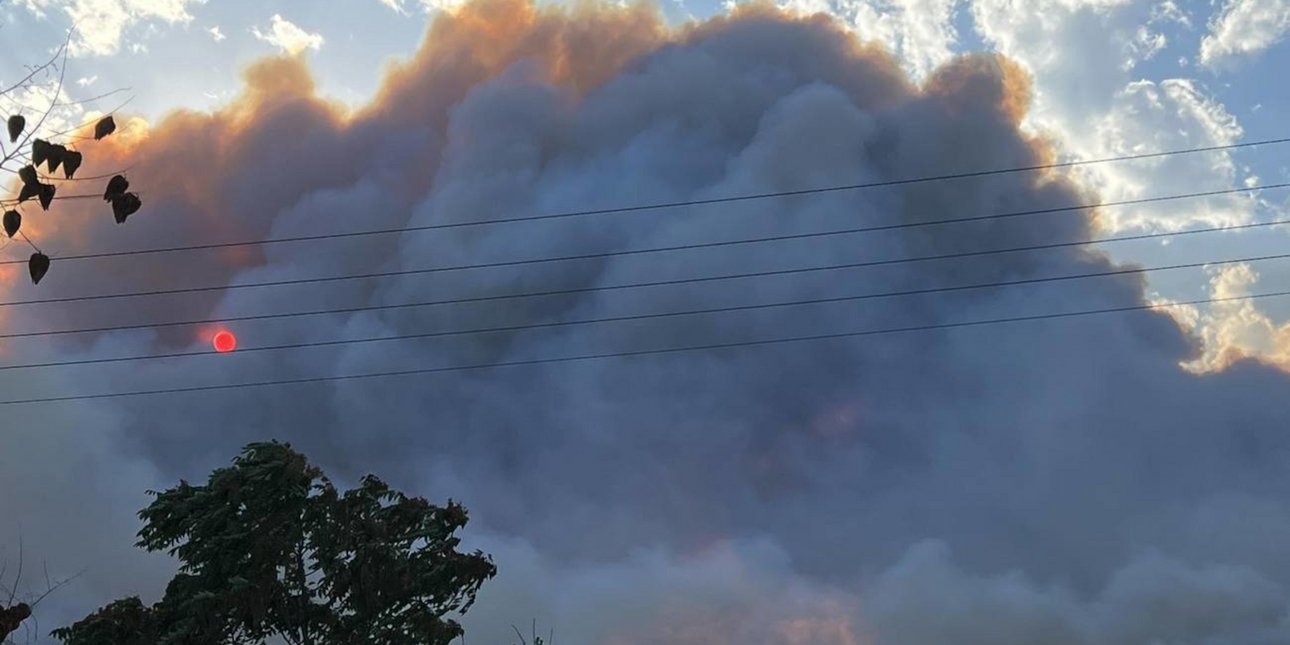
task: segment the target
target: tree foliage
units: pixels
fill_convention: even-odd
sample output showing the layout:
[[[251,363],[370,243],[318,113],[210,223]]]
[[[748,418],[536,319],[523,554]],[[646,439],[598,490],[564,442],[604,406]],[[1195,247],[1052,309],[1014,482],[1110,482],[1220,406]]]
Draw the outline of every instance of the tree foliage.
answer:
[[[490,558],[479,552],[461,553],[456,532],[468,522],[465,508],[450,501],[444,508],[394,490],[375,476],[364,477],[357,488],[342,492],[287,444],[271,442],[248,445],[231,466],[214,471],[206,485],[181,484],[164,492],[150,492],[156,499],[139,514],[145,523],[137,545],[150,551],[165,551],[178,558],[182,566],[157,604],[147,607],[137,597],[119,600],[53,635],[69,645],[219,645],[260,642],[275,636],[297,645],[445,645],[462,634],[462,627],[448,615],[468,610],[480,586],[497,572]]]
[[[37,285],[49,269],[50,259],[22,229],[25,209],[36,203],[42,211],[49,211],[55,200],[89,198],[92,194],[67,194],[61,190],[67,182],[108,180],[108,187],[102,198],[110,207],[115,220],[119,225],[142,207],[142,200],[137,193],[125,191],[128,184],[121,173],[96,177],[75,177],[84,162],[84,153],[77,149],[77,141],[97,141],[114,133],[117,127],[112,113],[64,131],[46,132],[44,126],[58,108],[73,106],[84,102],[65,102],[63,92],[68,42],[64,42],[52,58],[43,64],[33,67],[25,77],[8,87],[0,87],[0,98],[5,99],[0,109],[8,112],[0,145],[0,170],[17,176],[17,195],[11,198],[0,197],[4,233],[9,239],[20,235],[34,250],[29,259],[29,277]],[[48,95],[41,108],[28,107],[14,97],[19,94]]]

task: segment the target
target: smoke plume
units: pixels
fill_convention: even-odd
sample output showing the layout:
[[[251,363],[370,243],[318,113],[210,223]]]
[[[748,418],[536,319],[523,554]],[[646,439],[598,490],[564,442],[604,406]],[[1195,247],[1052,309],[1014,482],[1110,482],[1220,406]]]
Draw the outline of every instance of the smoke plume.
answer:
[[[502,642],[532,617],[566,643],[800,645],[1275,643],[1289,638],[1290,444],[1286,373],[1246,359],[1202,375],[1179,366],[1198,357],[1199,344],[1164,313],[1128,314],[379,379],[8,407],[0,440],[0,516],[21,523],[28,554],[61,571],[89,570],[73,590],[52,599],[45,622],[75,617],[120,594],[157,594],[171,564],[129,548],[144,490],[203,475],[252,439],[288,439],[342,480],[372,471],[431,499],[459,498],[472,512],[471,542],[494,553],[501,572],[466,619],[470,642]],[[760,6],[673,29],[649,6],[539,7],[520,0],[479,0],[435,19],[420,50],[391,71],[373,101],[352,113],[318,95],[300,58],[268,58],[247,69],[244,94],[215,113],[177,112],[154,124],[135,122],[87,156],[86,175],[125,164],[147,207],[120,227],[98,203],[67,202],[39,222],[55,265],[37,290],[7,275],[4,301],[213,285],[211,292],[5,308],[6,333],[598,287],[1089,239],[1094,213],[1075,212],[691,250],[278,287],[232,288],[259,282],[586,254],[1063,207],[1097,198],[1059,173],[1013,174],[720,204],[205,251],[59,262],[58,254],[456,223],[1043,164],[1053,153],[1017,129],[1029,101],[1029,81],[1011,61],[987,54],[956,58],[914,85],[884,49],[859,42],[825,16],[797,16]],[[1140,275],[1040,285],[400,341],[0,373],[6,399],[311,377],[744,341],[1144,304]],[[1116,265],[1102,254],[1074,248],[656,287],[236,323],[241,348],[744,305],[1103,271]],[[207,348],[212,327],[174,327],[5,341],[5,361],[93,358]]]

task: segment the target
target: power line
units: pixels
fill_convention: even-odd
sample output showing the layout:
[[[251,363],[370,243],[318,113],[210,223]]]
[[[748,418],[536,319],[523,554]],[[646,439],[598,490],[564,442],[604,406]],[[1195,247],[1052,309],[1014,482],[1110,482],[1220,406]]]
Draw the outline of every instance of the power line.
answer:
[[[996,220],[1090,209],[1172,201],[1228,194],[1263,191],[1290,187],[1290,182],[1248,188],[1237,188],[1091,204],[1086,204],[939,220],[868,226],[819,232],[802,233],[627,250],[459,265],[310,278],[305,278],[227,285],[216,285],[108,294],[101,294],[0,302],[0,307],[9,306],[62,303],[194,293],[329,282],[414,275],[570,261],[599,259],[666,252],[731,246],[913,228],[927,226]]]
[[[801,300],[727,306],[692,310],[625,315],[597,318],[469,329],[427,332],[386,336],[316,341],[245,348],[239,352],[281,351],[380,342],[397,341],[466,335],[524,331],[603,323],[635,321],[684,316],[759,310],[786,307],[825,304],[875,299],[1049,283],[1084,279],[1141,274],[1158,271],[1166,271],[1282,259],[1290,259],[1290,253],[1215,261],[1186,263],[1156,267],[1119,269],[1070,275],[1029,278],[1007,281],[817,298]],[[7,370],[88,365],[216,355],[213,350],[192,351],[118,357],[81,359],[0,366],[0,371]]]
[[[0,405],[34,404],[226,390],[384,378],[547,364],[553,364],[654,355],[674,354],[746,347],[751,347],[936,330],[1069,318],[1114,313],[1141,311],[1180,306],[1191,306],[1274,297],[1290,296],[1290,291],[1166,303],[1140,305],[1067,312],[901,327],[709,344],[618,352],[594,353],[567,356],[380,372],[234,383],[92,394],[7,400],[0,401]]]
[[[738,202],[780,197],[786,197],[906,185],[921,183],[1047,170],[1124,161],[1130,161],[1279,144],[1290,142],[1288,137],[1248,142],[1084,160],[1076,160],[1010,168],[976,171],[806,189],[757,193],[753,194],[599,209],[569,211],[533,216],[504,218],[477,222],[459,222],[337,233],[189,245],[127,251],[91,253],[54,257],[62,261],[214,249],[389,234],[569,218]],[[22,264],[27,260],[8,260],[0,264]],[[88,198],[94,195],[73,195],[66,198]],[[1234,192],[1253,189],[1241,189]]]
[[[405,303],[379,304],[215,318],[140,323],[46,331],[8,333],[0,334],[0,339],[7,339],[111,332],[153,328],[220,324],[312,316],[477,303],[526,298],[559,296],[729,280],[789,275],[953,259],[1121,242],[1146,240],[1224,231],[1244,230],[1290,224],[1290,220],[1276,220],[1224,227],[1214,227],[1181,231],[1112,237],[1006,248],[815,266],[621,284],[466,297]]]

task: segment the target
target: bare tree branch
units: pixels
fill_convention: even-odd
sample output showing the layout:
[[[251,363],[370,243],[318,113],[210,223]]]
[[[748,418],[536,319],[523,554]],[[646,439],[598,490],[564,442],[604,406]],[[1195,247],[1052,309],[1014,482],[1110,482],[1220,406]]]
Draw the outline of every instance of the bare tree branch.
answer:
[[[22,237],[24,241],[25,241],[34,249],[39,253],[41,251],[28,237],[25,232],[18,232]]]
[[[104,117],[114,115],[133,101],[133,95],[119,104],[111,110],[102,114],[94,119],[83,122],[71,128],[63,130],[51,132],[46,134],[46,139],[52,139],[56,137],[65,136],[70,139],[77,140],[92,140],[93,137],[78,135],[73,134],[96,123]]]
[[[57,581],[53,585],[48,587],[46,591],[29,603],[34,610],[39,603],[54,592],[69,584],[84,575],[87,569],[83,569],[75,574],[67,578]]]
[[[59,201],[73,199],[90,199],[95,198],[102,199],[102,194],[79,194],[75,195],[58,195],[53,198],[53,201]],[[21,203],[16,199],[0,199],[0,206],[17,206]]]
[[[12,606],[20,582],[22,577],[24,564],[24,544],[22,534],[20,530],[18,539],[19,543],[19,557],[18,568],[8,601],[5,605]]]
[[[39,121],[24,134],[22,141],[17,144],[17,150],[22,150],[28,146],[35,133],[39,131],[55,108],[59,94],[61,94],[65,79],[66,67],[67,50],[66,45],[62,48],[63,53],[62,62],[59,66],[59,76],[57,84],[58,89],[48,108],[43,113]],[[10,156],[6,155],[1,163],[10,161]],[[71,37],[69,32],[68,40]]]
[[[23,536],[19,532],[19,568],[9,592],[9,599],[5,605],[0,605],[0,644],[13,645],[12,635],[21,626],[24,632],[26,642],[31,643],[40,632],[39,619],[34,611],[46,598],[79,578],[85,573],[84,569],[71,576],[55,581],[49,574],[47,562],[41,561],[46,584],[46,590],[34,598],[27,594],[25,598],[20,598],[18,593],[25,557]],[[3,577],[7,569],[7,560],[0,564],[0,586],[3,586]]]
[[[73,31],[69,30],[68,36],[64,43],[54,54],[49,61],[33,68],[29,74],[11,86],[0,91],[0,95],[7,95],[11,92],[27,85],[37,74],[53,65],[60,57],[64,57],[65,51],[70,43],[72,32]]]
[[[123,88],[117,88],[96,96],[75,101],[61,102],[57,105],[60,107],[67,107],[85,104],[95,102],[116,94],[123,92],[129,91],[133,88],[127,87]]]

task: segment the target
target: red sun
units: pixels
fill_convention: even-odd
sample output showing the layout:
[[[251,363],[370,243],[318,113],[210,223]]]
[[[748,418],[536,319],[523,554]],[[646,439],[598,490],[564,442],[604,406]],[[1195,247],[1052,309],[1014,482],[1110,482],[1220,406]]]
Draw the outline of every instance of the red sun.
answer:
[[[236,348],[237,340],[235,336],[232,332],[225,330],[221,330],[215,334],[212,340],[212,345],[217,352],[224,353],[231,352]]]

